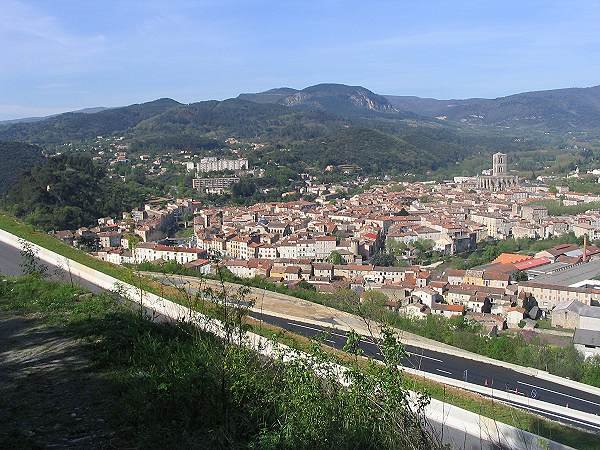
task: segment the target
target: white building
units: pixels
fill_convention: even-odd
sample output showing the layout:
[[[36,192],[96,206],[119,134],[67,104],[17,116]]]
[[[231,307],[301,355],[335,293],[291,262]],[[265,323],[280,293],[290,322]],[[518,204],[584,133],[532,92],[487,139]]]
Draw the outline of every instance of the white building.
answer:
[[[249,170],[248,160],[244,158],[236,159],[220,159],[216,157],[206,157],[197,162],[187,162],[186,165],[188,171],[194,171],[206,173],[207,172],[225,171],[227,170],[232,171]]]

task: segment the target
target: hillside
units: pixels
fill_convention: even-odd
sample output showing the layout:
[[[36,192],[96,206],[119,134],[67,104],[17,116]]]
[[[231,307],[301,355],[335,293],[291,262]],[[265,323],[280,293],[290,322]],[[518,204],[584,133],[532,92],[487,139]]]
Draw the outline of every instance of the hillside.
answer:
[[[232,137],[267,144],[264,150],[248,155],[254,163],[262,166],[275,162],[281,166],[293,167],[296,173],[309,167],[321,170],[328,165],[356,164],[365,174],[400,173],[422,173],[460,160],[474,153],[517,150],[530,146],[531,142],[515,144],[512,135],[499,136],[497,132],[464,130],[452,122],[433,119],[410,112],[401,114],[383,97],[361,87],[325,84],[296,91],[290,88],[282,88],[255,95],[255,101],[244,100],[248,95],[233,99],[182,104],[170,99],[164,99],[91,113],[67,113],[41,121],[0,126],[0,139],[20,140],[48,146],[112,135],[123,136],[131,151],[158,153],[183,148],[200,153],[218,149],[226,138]]]
[[[46,120],[56,116],[60,114],[54,114],[52,115],[46,116],[28,117],[17,119],[4,120],[0,120],[0,125],[36,122]],[[76,113],[91,114],[105,110],[110,108],[102,107],[92,107],[88,108],[84,108],[79,110],[71,111],[69,112]]]
[[[93,113],[79,112],[71,112],[52,117],[45,120],[28,123],[23,123],[0,125],[0,139],[6,140],[25,141],[41,144],[56,144],[76,140],[92,138],[99,135],[107,135],[115,133],[123,133],[140,122],[180,104],[172,99],[159,99],[154,101],[141,104],[136,104],[119,108],[108,109]]]
[[[363,87],[329,83],[311,86],[301,90],[296,90],[289,88],[281,88],[253,94],[241,94],[238,98],[261,103],[275,103],[296,108],[301,108],[319,110],[342,116],[375,113],[394,113],[398,112],[388,99]]]
[[[2,164],[0,164],[0,195],[8,190],[19,178],[23,173],[35,165],[43,161],[44,158],[42,154],[41,148],[37,146],[19,142],[4,142],[0,141],[0,157],[2,160]]]
[[[595,129],[600,127],[600,86],[585,88],[573,88],[528,92],[492,99],[441,100],[408,96],[385,96],[388,101],[398,109],[429,117],[444,117],[448,120],[476,125],[494,126],[516,128],[535,128],[562,131]]]
[[[6,210],[34,225],[45,230],[76,229],[82,226],[90,226],[97,223],[97,217],[113,216],[140,204],[143,200],[145,194],[134,186],[126,184],[119,179],[108,178],[104,169],[96,166],[89,157],[75,155],[63,155],[50,158],[43,164],[37,165],[22,175],[18,181],[8,191],[3,202]]]

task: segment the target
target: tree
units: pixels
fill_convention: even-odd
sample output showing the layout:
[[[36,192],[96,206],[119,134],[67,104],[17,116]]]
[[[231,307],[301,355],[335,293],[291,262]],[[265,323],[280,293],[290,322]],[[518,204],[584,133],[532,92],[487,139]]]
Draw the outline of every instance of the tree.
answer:
[[[331,263],[335,265],[339,265],[343,264],[343,259],[341,254],[339,251],[333,250],[335,251],[332,251],[328,258],[330,262]]]
[[[393,253],[389,253],[381,251],[374,255],[371,261],[373,265],[380,266],[385,266],[383,267],[394,266],[396,263],[396,258]]]
[[[492,309],[492,306],[491,301],[487,296],[484,300],[481,311],[483,313],[491,313]]]
[[[526,281],[529,279],[527,273],[524,271],[520,270],[512,274],[513,281],[518,282],[522,281]]]
[[[27,275],[41,278],[46,275],[48,268],[40,260],[38,256],[38,250],[30,243],[24,239],[20,239],[21,249],[20,253],[21,259],[20,267],[25,275]]]

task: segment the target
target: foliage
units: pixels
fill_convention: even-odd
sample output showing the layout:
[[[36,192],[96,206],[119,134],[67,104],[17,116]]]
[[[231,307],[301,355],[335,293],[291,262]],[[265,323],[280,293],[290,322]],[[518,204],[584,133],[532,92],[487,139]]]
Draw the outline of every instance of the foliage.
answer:
[[[395,266],[397,262],[396,256],[393,253],[389,252],[378,251],[372,258],[371,263],[377,266]]]
[[[118,215],[143,202],[144,193],[116,179],[109,179],[104,170],[94,164],[90,158],[77,155],[62,155],[50,159],[44,164],[36,166],[23,176],[20,180],[7,194],[4,201],[5,207],[13,214],[36,226],[49,230],[76,229],[83,226],[89,226],[96,223],[97,218]]]
[[[19,178],[25,171],[34,165],[42,162],[43,158],[41,148],[29,144],[18,142],[0,142],[0,156],[2,159],[2,164],[0,164],[0,195],[7,191]]]
[[[339,265],[343,264],[343,260],[342,256],[339,251],[333,250],[330,255],[328,259],[330,263],[335,265]]]
[[[23,239],[20,240],[21,248],[20,254],[21,260],[20,267],[21,267],[23,274],[36,277],[45,277],[48,268],[39,259],[37,250],[30,243]]]
[[[548,210],[549,215],[553,216],[557,216],[574,215],[584,213],[591,210],[596,210],[600,209],[600,202],[591,202],[568,206],[563,205],[562,201],[552,200],[546,200],[540,201],[534,203],[543,206],[545,206]]]
[[[438,444],[421,428],[420,415],[407,402],[407,393],[398,364],[402,349],[394,334],[386,330],[380,345],[387,364],[372,364],[366,371],[352,364],[344,376],[352,383],[347,388],[338,382],[339,373],[334,367],[331,360],[316,341],[312,346],[312,358],[266,360],[253,351],[233,342],[223,341],[184,322],[174,325],[154,323],[139,316],[107,294],[82,297],[79,289],[60,284],[28,278],[0,282],[0,309],[36,314],[50,324],[60,325],[63,333],[86,342],[92,356],[94,373],[113,385],[113,410],[109,419],[120,447],[151,448],[259,448],[264,449],[439,448]],[[428,398],[422,397],[421,406]]]

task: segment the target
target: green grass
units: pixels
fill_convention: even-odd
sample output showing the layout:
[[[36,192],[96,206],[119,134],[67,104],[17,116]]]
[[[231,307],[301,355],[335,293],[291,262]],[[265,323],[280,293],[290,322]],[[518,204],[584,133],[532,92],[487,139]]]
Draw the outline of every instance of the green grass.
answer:
[[[589,440],[589,435],[542,419],[534,415],[477,397],[463,391],[446,389],[440,384],[420,379],[412,379],[406,387],[417,390],[426,390],[432,397],[503,422],[557,441],[572,445],[577,442],[580,448],[597,448],[586,444]],[[88,255],[84,252],[67,245],[44,233],[36,231],[31,227],[17,221],[11,217],[0,214],[0,227],[5,230],[76,261],[119,279],[134,284],[140,284],[131,269],[106,263]],[[303,350],[309,349],[308,341],[300,337],[268,327],[261,329],[255,327],[254,331],[269,337],[275,336],[278,341],[296,348]],[[153,282],[144,279],[144,288],[157,293],[160,291]],[[47,313],[61,311],[61,307],[44,311]],[[181,302],[176,295],[172,295],[168,298]]]
[[[303,449],[404,448],[400,443],[409,441],[416,448],[437,448],[416,427],[416,418],[401,425],[392,420],[386,428],[384,415],[364,397],[355,398],[355,390],[331,389],[320,378],[298,366],[265,360],[253,351],[236,345],[227,345],[212,335],[200,332],[188,324],[157,324],[145,319],[107,294],[82,297],[80,288],[30,277],[0,280],[0,310],[32,318],[48,327],[44,336],[55,335],[56,330],[82,344],[88,351],[83,353],[93,363],[86,369],[94,374],[90,382],[108,383],[110,389],[101,401],[103,408],[111,406],[108,420],[114,433],[109,442],[113,448],[172,448],[176,449],[203,448]],[[19,421],[27,421],[34,430],[41,416],[63,412],[63,403],[59,398],[50,412],[47,405],[33,417],[20,411],[18,405],[11,405]],[[4,441],[3,431],[12,424],[0,423],[0,447],[25,448],[22,442]],[[16,401],[28,404],[37,401],[37,391],[31,390]],[[66,382],[81,374],[64,372]],[[401,407],[395,410],[408,420],[410,415]],[[87,398],[81,397],[80,404],[85,412]],[[98,407],[95,399],[90,414]],[[64,358],[74,356],[71,349]]]

